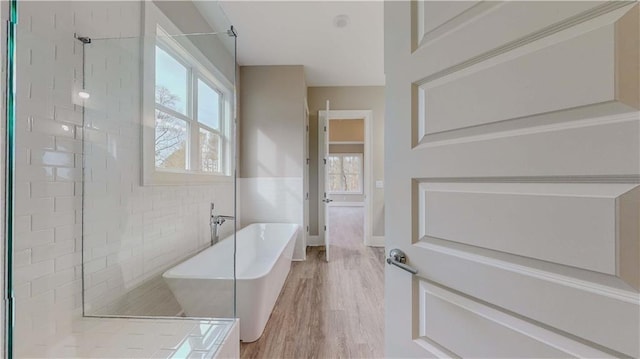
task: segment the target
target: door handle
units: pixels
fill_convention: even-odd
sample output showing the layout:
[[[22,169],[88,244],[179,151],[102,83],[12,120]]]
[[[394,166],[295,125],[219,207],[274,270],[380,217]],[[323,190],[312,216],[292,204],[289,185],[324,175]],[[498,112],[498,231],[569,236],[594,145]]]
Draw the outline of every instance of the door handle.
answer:
[[[325,203],[329,203],[334,201],[331,199],[327,199],[329,198],[321,200]]]
[[[399,249],[392,249],[389,253],[389,257],[385,260],[388,264],[396,266],[404,270],[413,274],[414,275],[418,273],[418,271],[412,267],[406,264],[406,256],[404,252]]]

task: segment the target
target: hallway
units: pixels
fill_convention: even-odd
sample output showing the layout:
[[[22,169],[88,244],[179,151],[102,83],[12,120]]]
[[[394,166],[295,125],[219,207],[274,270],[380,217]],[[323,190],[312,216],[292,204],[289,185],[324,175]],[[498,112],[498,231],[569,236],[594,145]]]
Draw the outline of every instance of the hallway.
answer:
[[[363,246],[363,210],[359,207],[331,207],[330,212],[332,243],[330,249],[331,261],[327,264],[323,247],[308,247],[307,260],[302,262],[293,262],[291,270],[262,336],[258,341],[241,345],[241,358],[377,358],[383,356],[383,336],[384,314],[383,301],[384,261],[384,249]]]

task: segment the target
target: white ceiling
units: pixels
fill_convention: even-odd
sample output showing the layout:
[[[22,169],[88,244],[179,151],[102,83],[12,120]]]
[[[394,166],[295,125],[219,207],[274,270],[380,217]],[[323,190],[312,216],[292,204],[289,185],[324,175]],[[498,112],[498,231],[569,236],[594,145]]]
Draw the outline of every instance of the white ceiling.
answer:
[[[220,1],[221,6],[238,32],[238,62],[242,65],[304,65],[308,86],[354,86],[385,85],[383,63],[383,1]],[[350,17],[350,24],[344,28],[338,28],[333,25],[333,18],[344,13]]]

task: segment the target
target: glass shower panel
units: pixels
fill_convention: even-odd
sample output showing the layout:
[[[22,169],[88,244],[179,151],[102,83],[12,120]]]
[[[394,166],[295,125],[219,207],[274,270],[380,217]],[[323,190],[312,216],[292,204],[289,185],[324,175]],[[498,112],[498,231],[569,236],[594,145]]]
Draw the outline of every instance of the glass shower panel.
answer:
[[[235,283],[234,274],[235,230],[234,221],[217,224],[212,222],[212,215],[235,215],[235,38],[226,23],[222,32],[211,28],[186,34],[168,17],[176,11],[175,4],[160,4],[167,12],[152,3],[146,3],[145,35],[137,37],[91,38],[84,43],[83,214],[83,250],[84,314],[90,316],[199,317],[230,318],[235,316]],[[218,238],[213,238],[212,225],[218,226]]]
[[[15,139],[15,160],[7,175],[15,179],[9,208],[13,217],[12,230],[4,244],[14,250],[5,257],[11,265],[8,293],[15,298],[15,328],[12,332],[14,357],[48,357],[54,347],[61,350],[79,343],[68,342],[72,333],[83,332],[83,316],[190,317],[235,318],[235,225],[230,219],[218,227],[219,239],[212,239],[211,215],[224,215],[235,215],[236,132],[235,127],[235,38],[226,32],[231,27],[215,2],[165,1],[20,1],[15,41],[16,87],[6,89],[16,98],[15,127],[7,128],[7,136]],[[174,268],[172,275],[162,277]]]

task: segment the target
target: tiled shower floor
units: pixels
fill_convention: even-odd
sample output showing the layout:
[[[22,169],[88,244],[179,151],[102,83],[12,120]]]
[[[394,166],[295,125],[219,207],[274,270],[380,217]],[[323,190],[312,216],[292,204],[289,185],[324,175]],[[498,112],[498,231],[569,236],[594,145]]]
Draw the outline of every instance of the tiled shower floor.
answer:
[[[95,315],[118,316],[171,317],[184,316],[181,308],[162,276],[160,275],[148,280],[137,287],[132,289],[125,294],[117,301],[91,314]]]

